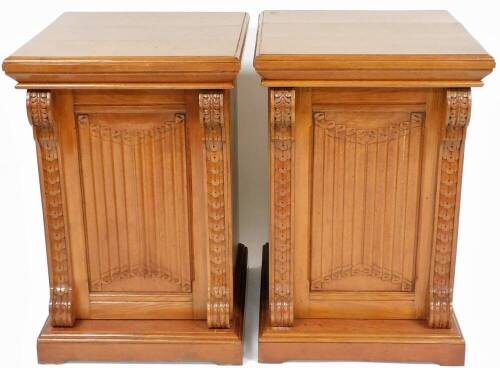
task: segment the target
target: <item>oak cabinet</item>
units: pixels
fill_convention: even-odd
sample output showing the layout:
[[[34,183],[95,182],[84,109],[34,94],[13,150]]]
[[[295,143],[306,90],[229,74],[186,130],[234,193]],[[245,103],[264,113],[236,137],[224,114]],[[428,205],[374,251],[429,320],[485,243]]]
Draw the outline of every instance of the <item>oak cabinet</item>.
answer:
[[[69,360],[121,360],[125,361],[206,360],[222,363],[242,363],[242,331],[246,265],[246,247],[233,245],[236,236],[233,219],[232,174],[235,164],[233,156],[233,86],[239,67],[248,19],[245,13],[66,13],[26,45],[3,62],[5,72],[19,82],[18,87],[27,89],[27,108],[37,147],[50,279],[50,315],[38,339],[39,362],[61,362]]]
[[[482,85],[481,78],[491,72],[495,62],[449,13],[442,11],[411,12],[301,11],[267,11],[261,14],[254,65],[269,93],[270,199],[270,244],[264,251],[259,358],[265,362],[312,359],[407,361],[431,361],[443,364],[463,364],[465,344],[452,309],[453,280],[464,144],[471,107],[471,87]]]

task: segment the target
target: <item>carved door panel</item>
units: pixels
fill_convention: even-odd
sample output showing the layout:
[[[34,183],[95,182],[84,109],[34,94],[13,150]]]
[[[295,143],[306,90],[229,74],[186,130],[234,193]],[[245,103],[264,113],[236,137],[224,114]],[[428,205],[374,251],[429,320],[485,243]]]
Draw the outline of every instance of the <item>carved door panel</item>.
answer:
[[[316,112],[313,117],[314,129],[312,227],[311,289],[315,291],[395,291],[408,292],[413,290],[417,239],[417,221],[421,163],[422,131],[426,113],[422,109],[403,106],[385,106],[381,107],[361,106],[355,108],[336,107],[324,112]]]
[[[309,210],[308,224],[309,228],[308,244],[302,241],[302,233],[297,222],[297,257],[304,255],[309,258],[307,274],[297,272],[295,278],[298,289],[296,310],[299,317],[372,318],[420,318],[425,316],[426,287],[430,260],[430,235],[425,218],[432,218],[432,183],[435,179],[435,166],[429,163],[436,158],[437,148],[432,145],[439,133],[436,117],[428,107],[435,95],[426,90],[415,91],[387,90],[380,94],[368,90],[304,89],[298,91],[298,98],[308,111],[300,111],[296,119],[297,155],[308,151],[309,160],[296,160],[296,170],[299,174],[308,168],[308,183],[303,187],[309,194],[306,206],[300,191],[295,212],[299,222],[305,218],[299,211]],[[296,188],[302,185],[299,177]],[[425,141],[430,145],[424,148]]]
[[[191,248],[190,207],[191,208],[187,127],[185,109],[181,106],[121,106],[93,105],[76,107],[75,116],[78,143],[86,242],[88,291],[91,305],[89,318],[151,318],[152,312],[155,318],[192,318],[192,308],[193,252]]]
[[[185,120],[183,113],[168,112],[163,114],[145,114],[125,116],[118,113],[108,116],[104,114],[79,114],[77,119],[81,159],[81,167],[87,224],[89,279],[91,291],[191,292],[188,219]]]

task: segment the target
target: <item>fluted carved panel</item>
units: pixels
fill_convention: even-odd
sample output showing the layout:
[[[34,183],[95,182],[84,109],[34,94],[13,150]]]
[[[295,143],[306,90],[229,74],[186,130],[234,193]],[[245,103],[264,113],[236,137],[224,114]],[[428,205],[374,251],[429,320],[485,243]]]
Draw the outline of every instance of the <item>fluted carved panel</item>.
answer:
[[[77,115],[87,232],[89,279],[91,291],[150,291],[191,292],[191,282],[188,195],[185,119],[183,113],[165,112],[136,114],[102,113]]]
[[[415,273],[414,266],[416,257],[422,135],[425,116],[424,111],[412,111],[410,107],[356,107],[340,108],[314,113],[313,185],[311,290],[354,291],[410,291],[414,289]]]

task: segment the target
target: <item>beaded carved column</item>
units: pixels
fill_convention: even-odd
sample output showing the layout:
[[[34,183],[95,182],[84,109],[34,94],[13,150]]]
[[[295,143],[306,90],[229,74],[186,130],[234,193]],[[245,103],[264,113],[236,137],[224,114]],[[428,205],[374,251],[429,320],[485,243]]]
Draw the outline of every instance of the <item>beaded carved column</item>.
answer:
[[[228,182],[228,174],[226,166],[227,158],[227,152],[224,121],[223,93],[219,91],[208,91],[199,94],[200,120],[203,128],[204,154],[206,182],[208,257],[208,287],[207,320],[208,326],[212,328],[230,328],[231,282],[231,277],[227,269],[227,261],[230,257],[230,249],[229,218],[227,213],[226,204],[228,194],[225,189]]]
[[[293,179],[294,151],[295,99],[295,89],[272,88],[270,92],[270,169],[271,187],[270,199],[271,203],[270,254],[269,287],[270,317],[272,326],[292,326],[294,317],[293,304],[293,237],[294,177]]]
[[[65,214],[65,204],[62,179],[62,166],[60,154],[61,151],[58,140],[56,123],[53,119],[51,93],[47,91],[36,91],[30,90],[27,94],[27,110],[30,123],[33,127],[37,148],[41,186],[42,200],[44,211],[46,237],[50,285],[50,297],[49,312],[52,326],[72,326],[75,318],[72,308],[73,298],[72,278],[70,252]]]
[[[434,234],[430,284],[430,300],[428,321],[430,326],[436,328],[449,328],[451,324],[453,288],[453,275],[457,237],[461,177],[466,129],[470,119],[471,103],[471,97],[470,88],[464,89],[450,89],[446,91],[446,118],[444,124],[440,150],[438,173],[438,184],[436,202]]]

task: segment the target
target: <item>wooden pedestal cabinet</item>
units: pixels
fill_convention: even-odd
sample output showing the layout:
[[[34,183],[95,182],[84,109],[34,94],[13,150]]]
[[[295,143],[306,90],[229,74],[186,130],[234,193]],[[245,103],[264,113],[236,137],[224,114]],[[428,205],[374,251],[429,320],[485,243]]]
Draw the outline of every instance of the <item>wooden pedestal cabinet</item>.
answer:
[[[335,12],[269,11],[261,14],[254,65],[269,93],[270,197],[270,246],[264,252],[259,359],[264,362],[312,359],[327,360],[430,361],[442,364],[463,364],[465,344],[452,308],[453,282],[464,143],[471,110],[471,87],[482,85],[481,79],[492,71],[495,60],[445,11],[387,12]]]
[[[232,171],[235,163],[233,139],[233,82],[239,70],[248,17],[243,13],[66,13],[2,64],[7,74],[18,81],[18,88],[27,89],[27,111],[36,142],[44,213],[50,284],[49,317],[38,339],[38,360],[43,363],[73,360],[152,361],[175,360],[242,364],[242,329],[246,267],[246,247],[233,247],[234,232],[232,190]]]

